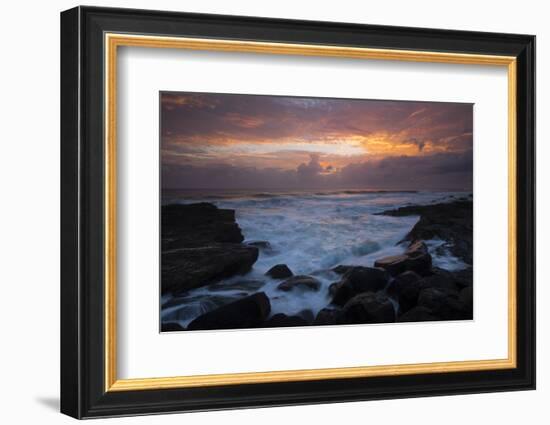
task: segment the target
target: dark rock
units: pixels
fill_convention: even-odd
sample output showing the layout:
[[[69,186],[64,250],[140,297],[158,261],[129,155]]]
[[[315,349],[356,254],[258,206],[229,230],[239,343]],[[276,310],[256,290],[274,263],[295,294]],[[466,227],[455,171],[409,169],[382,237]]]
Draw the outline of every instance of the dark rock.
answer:
[[[400,255],[390,256],[379,259],[375,261],[374,266],[387,270],[393,277],[404,272],[410,270],[422,275],[429,274],[432,266],[432,259],[430,254],[419,249],[417,250]]]
[[[440,287],[452,289],[461,290],[462,288],[471,287],[473,283],[473,279],[472,268],[470,267],[466,269],[455,271],[448,271],[437,267],[433,267],[430,276],[425,277],[426,287]]]
[[[247,244],[246,245],[255,247],[259,249],[261,251],[269,254],[273,252],[273,249],[269,241],[249,241],[245,243]]]
[[[470,198],[469,200],[456,200],[451,202],[417,206],[408,206],[382,212],[378,215],[404,216],[417,215],[421,217],[404,239],[409,241],[439,239],[448,242],[448,248],[451,253],[466,263],[471,265],[473,261],[472,255],[473,253],[473,202]]]
[[[346,303],[342,310],[341,316],[340,314],[337,322],[344,324],[381,323],[395,322],[395,311],[392,303],[388,297],[381,292],[376,293],[368,292],[354,297]]]
[[[223,209],[218,209],[215,205],[207,203],[197,203],[185,205],[167,205],[162,207],[161,230],[162,245],[161,264],[161,285],[162,293],[180,293],[187,290],[217,282],[219,280],[248,272],[258,257],[258,248],[242,244],[243,236],[239,227],[235,220],[235,210]]]
[[[408,256],[404,254],[398,255],[384,257],[379,259],[374,262],[375,267],[379,267],[386,270],[393,276],[400,274],[407,270],[408,260]]]
[[[409,262],[408,269],[416,272],[421,275],[425,275],[430,273],[432,266],[432,258],[428,251],[427,245],[422,241],[415,241],[408,247],[405,254],[409,257],[408,262]]]
[[[384,288],[388,282],[389,276],[386,271],[380,268],[366,267],[358,266],[350,269],[344,274],[343,279],[350,283],[357,292],[376,291]]]
[[[471,266],[467,268],[462,270],[452,272],[452,277],[455,283],[459,288],[464,288],[473,286],[473,270]]]
[[[208,246],[200,247],[180,248],[167,251],[163,251],[161,258],[162,264],[161,270],[162,288],[163,294],[169,292],[179,292],[210,284],[225,278],[247,273],[258,258],[258,252],[257,248],[239,244],[214,244]]]
[[[420,291],[422,287],[421,278],[418,274],[412,271],[407,271],[395,277],[388,289],[388,294],[396,299],[399,304],[399,312],[405,312],[416,305]]]
[[[455,281],[454,273],[446,270],[434,267],[432,270],[432,275],[426,276],[422,279],[422,288],[433,288],[446,289],[456,291],[459,289]]]
[[[175,204],[162,206],[161,216],[162,250],[182,247],[201,246],[213,243],[241,243],[244,239],[241,230],[235,220],[235,211],[228,209],[218,209],[215,205],[203,202],[192,204]]]
[[[339,314],[339,310],[333,309],[325,308],[320,310],[317,315],[313,322],[314,325],[330,325],[337,324]]]
[[[282,313],[278,313],[273,316],[263,323],[262,327],[284,327],[303,326],[307,326],[310,322],[306,321],[303,317],[297,316],[288,316]]]
[[[460,300],[458,291],[449,289],[432,287],[424,289],[420,292],[418,299],[418,306],[424,307],[432,311],[434,315],[443,320],[458,320],[471,319],[472,317],[467,305],[466,305]]]
[[[384,289],[389,281],[389,276],[385,269],[357,266],[347,270],[340,281],[336,284],[331,285],[329,292],[333,297],[332,302],[337,305],[344,305],[350,299],[356,295],[366,292],[375,292]]]
[[[161,326],[161,332],[181,331],[185,330],[186,329],[179,324],[180,323],[174,322],[163,322]]]
[[[277,286],[277,289],[284,291],[288,291],[292,290],[296,288],[301,289],[317,291],[321,285],[320,281],[310,276],[304,275],[298,275],[290,278],[286,280]]]
[[[277,264],[268,270],[265,274],[275,279],[282,279],[293,276],[293,274],[286,264]]]
[[[452,272],[442,269],[434,267],[431,275],[422,277],[410,271],[401,274],[395,277],[388,289],[388,293],[398,301],[400,313],[404,313],[417,305],[420,292],[425,289],[439,289],[455,295],[459,291],[463,288],[472,288],[471,284],[471,273],[462,271]],[[470,286],[464,286],[468,282],[470,282]],[[465,303],[466,308],[469,305]]]
[[[233,329],[245,328],[254,328],[263,324],[270,312],[270,301],[264,292],[259,292],[231,303],[225,305],[198,317],[190,323],[186,329],[191,330]]]
[[[343,274],[357,266],[345,265],[338,265],[332,269],[332,271],[338,274]]]
[[[398,296],[402,291],[404,289],[410,286],[419,281],[422,277],[413,271],[407,271],[398,275],[392,279],[389,286],[387,290],[388,294],[392,296]]]
[[[312,310],[308,309],[304,309],[297,313],[297,315],[305,320],[309,323],[313,322],[313,321],[315,318],[315,316]]]
[[[471,314],[473,318],[473,287],[469,286],[462,289],[459,294],[459,299],[466,307],[466,312]]]
[[[248,245],[257,247],[261,249],[270,249],[271,247],[271,246],[270,242],[266,241],[249,241],[245,243]]]
[[[332,298],[336,294],[339,288],[340,281],[336,281],[338,282],[334,282],[329,285],[329,294]]]
[[[415,241],[410,244],[405,253],[406,255],[410,256],[414,256],[424,254],[428,254],[428,248],[424,241]]]
[[[439,320],[433,313],[430,309],[422,306],[418,306],[411,309],[398,317],[398,322],[415,322],[430,321],[434,321]]]

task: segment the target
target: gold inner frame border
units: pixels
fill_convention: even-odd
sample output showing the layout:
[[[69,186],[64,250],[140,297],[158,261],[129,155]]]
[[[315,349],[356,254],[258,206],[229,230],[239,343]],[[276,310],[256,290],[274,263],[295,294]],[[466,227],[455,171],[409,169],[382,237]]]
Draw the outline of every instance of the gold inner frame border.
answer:
[[[105,177],[104,195],[105,215],[104,252],[105,268],[104,274],[105,306],[104,328],[105,348],[104,358],[105,364],[104,375],[105,391],[127,391],[249,384],[405,375],[428,373],[443,373],[507,369],[516,368],[517,308],[517,282],[516,175],[516,88],[517,84],[516,57],[505,56],[351,47],[195,38],[188,38],[107,33],[104,36],[105,58],[104,68],[105,76],[105,113],[104,117]],[[120,46],[131,47],[162,48],[271,54],[331,57],[418,62],[503,66],[507,68],[508,78],[508,357],[503,359],[350,367],[184,376],[117,379],[116,267],[117,263],[116,246],[116,193],[117,79],[117,51]]]

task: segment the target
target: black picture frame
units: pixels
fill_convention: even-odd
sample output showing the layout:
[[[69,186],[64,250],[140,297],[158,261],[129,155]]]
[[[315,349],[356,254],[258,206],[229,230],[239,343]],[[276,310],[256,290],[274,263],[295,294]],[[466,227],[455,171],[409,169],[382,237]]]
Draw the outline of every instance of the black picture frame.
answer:
[[[268,406],[306,404],[535,389],[535,37],[530,35],[473,32],[276,19],[89,7],[77,7],[61,13],[61,412],[76,418],[84,418]],[[104,195],[105,173],[103,137],[104,133],[104,36],[106,32],[146,34],[287,43],[302,43],[322,45],[514,56],[517,61],[517,308],[517,367],[512,369],[288,382],[111,392],[105,391],[104,260]]]

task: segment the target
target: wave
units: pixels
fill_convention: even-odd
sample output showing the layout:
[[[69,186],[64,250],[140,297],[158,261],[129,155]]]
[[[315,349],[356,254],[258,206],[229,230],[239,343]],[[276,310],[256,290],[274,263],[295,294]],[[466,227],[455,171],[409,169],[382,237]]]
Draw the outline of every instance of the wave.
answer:
[[[376,215],[380,211],[392,209],[409,204],[427,204],[454,196],[467,196],[469,194],[420,192],[393,192],[351,191],[347,190],[321,196],[313,194],[275,195],[259,192],[238,197],[216,199],[213,203],[222,208],[230,208],[236,210],[236,219],[247,241],[269,241],[270,250],[261,250],[258,259],[248,274],[223,281],[213,292],[205,287],[190,291],[187,300],[181,303],[183,309],[167,306],[162,309],[163,319],[179,321],[183,327],[201,312],[238,297],[260,291],[265,292],[270,299],[273,314],[280,313],[294,315],[309,309],[315,314],[329,302],[329,286],[340,277],[330,270],[339,265],[350,265],[373,266],[375,260],[384,256],[401,254],[406,248],[399,244],[418,220],[416,216],[401,217]],[[314,275],[321,283],[321,290],[315,293],[281,292],[276,289],[278,282],[265,277],[265,272],[277,264],[286,264],[294,274]],[[435,265],[449,269],[464,267],[437,240],[428,243]],[[189,202],[188,198],[179,198],[179,202]]]

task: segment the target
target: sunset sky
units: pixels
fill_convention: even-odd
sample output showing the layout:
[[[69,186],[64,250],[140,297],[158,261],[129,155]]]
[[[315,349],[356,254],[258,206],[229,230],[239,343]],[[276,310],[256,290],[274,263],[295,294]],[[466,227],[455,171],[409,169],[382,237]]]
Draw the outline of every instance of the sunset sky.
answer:
[[[473,108],[472,104],[343,99],[164,92],[161,96],[161,152],[163,188],[218,189],[367,189],[472,190]]]

